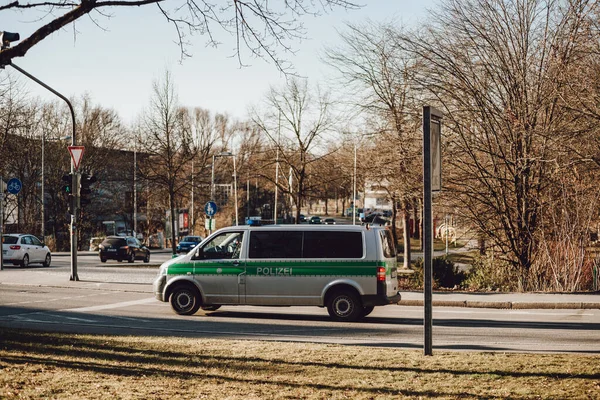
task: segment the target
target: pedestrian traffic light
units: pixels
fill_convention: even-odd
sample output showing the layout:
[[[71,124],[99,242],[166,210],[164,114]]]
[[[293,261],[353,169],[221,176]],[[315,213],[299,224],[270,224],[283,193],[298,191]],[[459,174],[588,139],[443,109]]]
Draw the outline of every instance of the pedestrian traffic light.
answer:
[[[62,188],[62,192],[68,195],[72,195],[73,192],[72,187],[72,174],[70,173],[68,174],[63,175],[62,180],[64,182]]]
[[[91,190],[90,186],[97,181],[97,178],[93,175],[84,172],[81,175],[80,180],[79,197],[81,207],[90,203]]]

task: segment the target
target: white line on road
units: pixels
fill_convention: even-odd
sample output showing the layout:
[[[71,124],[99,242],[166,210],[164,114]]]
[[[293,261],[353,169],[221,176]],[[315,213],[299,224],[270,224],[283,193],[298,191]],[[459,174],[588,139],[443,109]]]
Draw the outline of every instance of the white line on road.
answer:
[[[134,305],[146,304],[156,302],[156,298],[153,297],[140,300],[130,301],[115,303],[102,305],[76,308],[64,309],[58,311],[80,312],[84,312],[97,311],[118,308],[126,307]]]

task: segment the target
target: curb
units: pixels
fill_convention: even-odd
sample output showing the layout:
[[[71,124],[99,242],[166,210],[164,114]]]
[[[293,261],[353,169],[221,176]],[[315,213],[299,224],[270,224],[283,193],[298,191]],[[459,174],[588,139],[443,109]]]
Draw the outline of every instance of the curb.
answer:
[[[437,301],[432,301],[432,306],[437,307],[454,307],[477,308],[506,309],[590,309],[600,309],[600,303],[573,302],[563,303],[533,302],[492,302],[470,301]],[[401,300],[397,305],[406,306],[424,306],[424,300]]]

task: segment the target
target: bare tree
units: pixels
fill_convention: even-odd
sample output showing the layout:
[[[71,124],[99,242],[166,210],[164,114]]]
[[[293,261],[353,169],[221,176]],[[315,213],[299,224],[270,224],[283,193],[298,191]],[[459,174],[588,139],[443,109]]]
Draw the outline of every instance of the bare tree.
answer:
[[[549,194],[555,189],[553,177],[558,161],[561,171],[569,158],[557,157],[565,148],[565,141],[572,135],[574,127],[568,114],[559,104],[563,89],[559,77],[567,70],[566,66],[578,62],[571,54],[582,33],[583,22],[598,3],[584,0],[579,1],[447,0],[439,12],[434,15],[434,23],[421,35],[404,36],[402,41],[410,44],[409,48],[426,61],[418,79],[446,113],[444,123],[449,134],[447,170],[452,171],[445,180],[464,216],[474,223],[519,273],[521,290],[529,288],[529,273],[539,255],[542,220]]]
[[[285,169],[289,168],[293,171],[294,187],[289,189],[283,182],[278,185],[279,189],[288,194],[292,189],[296,208],[295,218],[297,223],[307,194],[309,166],[317,160],[316,151],[327,133],[331,134],[335,120],[332,115],[331,102],[327,93],[321,93],[318,88],[315,95],[310,91],[306,80],[290,79],[282,89],[272,88],[266,97],[265,102],[266,109],[262,115],[255,109],[253,120],[279,150],[280,159]],[[269,163],[274,163],[274,157],[269,157]],[[268,179],[273,181],[275,177],[263,176]]]
[[[180,196],[182,190],[188,186],[188,182],[185,178],[186,170],[191,166],[191,162],[198,154],[188,116],[187,110],[180,107],[177,99],[176,90],[170,74],[167,70],[163,81],[155,81],[153,85],[153,95],[149,109],[142,119],[138,129],[140,142],[148,156],[140,161],[140,172],[143,178],[165,190],[169,200],[171,241],[172,253],[176,254],[176,238],[175,221],[177,196]]]
[[[410,251],[409,214],[413,200],[420,192],[420,175],[418,165],[420,153],[416,134],[420,124],[413,87],[413,77],[419,65],[415,55],[407,51],[393,40],[401,30],[390,24],[378,24],[370,22],[358,25],[348,25],[346,31],[340,34],[343,44],[338,48],[331,48],[326,51],[326,61],[337,70],[341,86],[355,95],[347,97],[352,99],[352,106],[360,109],[368,122],[368,129],[377,135],[377,148],[369,157],[370,162],[369,177],[372,183],[388,192],[393,204],[392,231],[396,240],[396,204],[400,203],[403,216],[404,244],[404,267],[409,268],[411,258]]]
[[[86,15],[99,27],[108,16],[109,10],[124,7],[139,7],[154,6],[173,27],[182,58],[188,57],[189,37],[195,35],[207,36],[209,45],[215,46],[219,44],[215,38],[214,30],[221,30],[233,37],[234,44],[234,53],[241,65],[245,65],[243,54],[244,50],[250,51],[250,55],[273,61],[280,70],[285,71],[289,66],[279,52],[292,52],[291,41],[305,36],[300,17],[307,15],[316,15],[333,7],[352,9],[358,8],[357,4],[348,0],[321,0],[322,8],[317,7],[312,0],[295,0],[274,4],[266,0],[258,0],[249,2],[237,0],[223,0],[217,4],[206,1],[162,0],[84,0],[74,1],[59,0],[55,1],[11,1],[0,6],[0,12],[14,14],[30,13],[38,27],[32,30],[31,34],[12,47],[0,50],[0,65],[8,65],[15,57],[22,57],[33,47],[55,32],[73,24]]]

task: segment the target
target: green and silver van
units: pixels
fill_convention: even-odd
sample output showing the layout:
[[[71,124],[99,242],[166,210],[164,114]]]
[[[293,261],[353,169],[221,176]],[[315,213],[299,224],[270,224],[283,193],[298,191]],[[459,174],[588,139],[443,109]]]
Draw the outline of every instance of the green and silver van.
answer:
[[[170,303],[175,312],[181,315],[192,315],[200,309],[212,311],[224,305],[285,306],[313,306],[326,307],[331,317],[339,321],[356,321],[372,312],[375,306],[397,303],[401,300],[398,290],[396,254],[391,232],[383,227],[371,227],[348,225],[276,225],[272,226],[236,226],[224,228],[213,233],[188,253],[163,263],[153,285],[155,294],[158,300]]]

